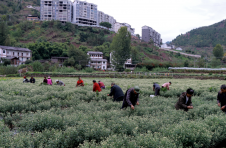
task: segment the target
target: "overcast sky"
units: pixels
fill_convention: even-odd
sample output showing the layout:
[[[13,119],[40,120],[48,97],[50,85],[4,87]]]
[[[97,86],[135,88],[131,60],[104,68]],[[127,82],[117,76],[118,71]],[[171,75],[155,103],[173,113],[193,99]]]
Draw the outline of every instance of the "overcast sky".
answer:
[[[182,33],[184,34],[192,29],[197,28],[203,26],[208,26],[226,19],[226,8],[226,0],[86,0],[87,2],[97,4],[98,6],[98,10],[110,15],[114,17],[117,22],[130,24],[135,29],[135,33],[141,35],[141,27],[146,25],[151,27],[160,33],[164,43],[172,40],[177,36]]]

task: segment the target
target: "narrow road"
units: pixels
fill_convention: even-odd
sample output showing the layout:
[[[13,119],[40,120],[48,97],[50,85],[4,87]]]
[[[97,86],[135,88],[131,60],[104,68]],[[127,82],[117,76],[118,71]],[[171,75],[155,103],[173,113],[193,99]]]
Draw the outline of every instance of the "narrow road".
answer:
[[[159,48],[166,51],[168,51],[182,54],[183,55],[192,57],[201,58],[201,55],[198,55],[188,54],[181,52],[168,49]]]

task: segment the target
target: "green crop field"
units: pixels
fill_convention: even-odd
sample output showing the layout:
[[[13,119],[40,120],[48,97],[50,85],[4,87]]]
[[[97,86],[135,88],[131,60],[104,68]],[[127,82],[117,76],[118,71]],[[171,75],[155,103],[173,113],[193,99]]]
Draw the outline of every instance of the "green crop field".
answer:
[[[217,92],[224,81],[216,80],[174,79],[101,79],[108,88],[97,94],[92,92],[92,78],[84,78],[85,87],[79,88],[75,88],[77,78],[60,78],[66,85],[65,87],[53,85],[54,86],[39,85],[42,81],[41,77],[36,79],[36,84],[22,83],[23,78],[0,78],[0,147],[15,147],[19,148],[32,147],[42,147],[49,148],[78,147],[85,148],[102,147],[107,148],[111,147],[122,148],[137,148],[141,147],[160,148],[179,148],[190,147],[194,148],[203,147],[210,147],[216,145],[226,138],[226,116],[217,105]],[[140,100],[140,105],[135,107],[135,111],[128,108],[125,110],[120,110],[122,103],[113,102],[111,98],[106,96],[110,91],[110,82],[114,82],[122,88],[125,93],[127,88],[139,85],[141,89]],[[177,111],[174,107],[179,95],[189,87],[195,89],[195,95],[192,99],[194,109],[187,112],[181,111]],[[161,92],[161,97],[149,98],[155,93],[151,90],[153,82],[158,82],[160,85],[168,81],[172,82],[171,90],[166,92]],[[53,78],[54,82],[58,78]]]

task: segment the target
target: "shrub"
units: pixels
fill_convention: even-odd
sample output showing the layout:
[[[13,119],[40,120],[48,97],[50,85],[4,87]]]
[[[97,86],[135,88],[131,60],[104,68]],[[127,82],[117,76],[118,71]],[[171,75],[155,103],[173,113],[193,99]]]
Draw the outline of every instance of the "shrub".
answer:
[[[33,71],[38,72],[43,72],[44,71],[44,67],[43,66],[39,61],[36,61],[31,64],[33,68]]]
[[[86,71],[84,72],[92,73],[94,71],[93,68],[88,67],[84,69]]]
[[[59,69],[58,68],[58,72],[65,73],[72,73],[77,71],[72,67],[63,67]]]
[[[25,64],[30,64],[34,61],[30,60],[27,60],[26,59]]]

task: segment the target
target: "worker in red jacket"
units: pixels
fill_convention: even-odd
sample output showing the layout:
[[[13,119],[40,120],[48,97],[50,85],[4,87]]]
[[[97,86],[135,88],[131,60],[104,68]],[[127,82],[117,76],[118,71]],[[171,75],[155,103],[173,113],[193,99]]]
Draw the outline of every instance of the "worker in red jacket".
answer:
[[[96,83],[96,80],[93,80],[93,92],[97,92],[96,91],[100,92],[101,90],[101,89],[98,83]]]

